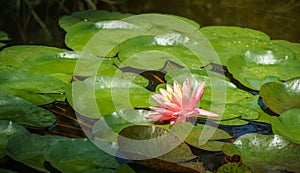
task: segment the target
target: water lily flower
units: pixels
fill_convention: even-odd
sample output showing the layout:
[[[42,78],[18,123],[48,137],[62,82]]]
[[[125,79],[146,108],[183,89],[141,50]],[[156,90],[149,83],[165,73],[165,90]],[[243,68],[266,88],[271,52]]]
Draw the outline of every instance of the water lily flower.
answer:
[[[159,121],[160,122],[167,120],[169,120],[171,125],[177,122],[185,122],[189,117],[202,116],[210,117],[214,118],[219,116],[218,115],[209,111],[202,109],[196,107],[202,97],[204,92],[205,82],[199,83],[195,80],[193,92],[190,85],[190,80],[188,77],[184,83],[182,87],[175,79],[174,82],[174,86],[167,85],[166,90],[161,88],[160,91],[161,94],[155,94],[151,97],[158,103],[158,107],[150,107],[151,113],[147,117],[155,122]]]

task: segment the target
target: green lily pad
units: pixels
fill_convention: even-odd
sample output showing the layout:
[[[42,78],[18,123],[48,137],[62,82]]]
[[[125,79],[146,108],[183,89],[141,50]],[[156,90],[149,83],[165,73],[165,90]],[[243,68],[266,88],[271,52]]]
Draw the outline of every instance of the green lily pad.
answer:
[[[300,77],[298,77],[286,81],[284,82],[270,82],[265,84],[261,87],[260,94],[264,103],[273,111],[278,114],[280,114],[290,109],[295,108],[300,108],[300,99],[299,101],[300,95],[300,89],[299,91],[300,83]]]
[[[67,46],[74,50],[87,52],[92,53],[97,56],[108,57],[113,57],[117,54],[118,50],[118,44],[129,38],[143,34],[145,30],[134,24],[119,20],[110,20],[108,21],[100,21],[95,23],[91,22],[81,22],[76,24],[69,29],[67,33],[65,38],[65,42]]]
[[[105,116],[100,118],[94,125],[92,131],[94,135],[95,138],[98,139],[109,141],[117,141],[117,137],[120,131],[125,128],[130,126],[147,124],[150,121],[145,118],[145,116],[150,112],[142,110],[124,109],[126,110],[121,110]]]
[[[148,101],[152,93],[144,88],[138,85],[132,83],[128,80],[115,77],[105,76],[99,76],[95,77],[88,78],[83,81],[72,82],[72,90],[68,91],[67,96],[68,100],[76,111],[81,114],[91,118],[99,118],[106,115],[110,114],[118,110],[129,108],[139,108],[148,107],[149,105]]]
[[[40,73],[55,77],[65,82],[66,83],[70,83],[73,75],[76,63],[80,54],[79,52],[75,52],[70,51],[66,52],[59,52],[61,53],[53,52],[48,52],[40,54],[36,54],[26,59],[20,64],[19,68],[25,71],[28,71]]]
[[[250,43],[249,48],[243,50],[237,55],[229,55],[233,58],[228,59],[227,65],[229,70],[233,75],[234,79],[235,78],[247,87],[258,90],[265,82],[275,81],[279,79],[284,80],[299,76],[300,70],[300,60],[295,58],[295,53],[290,49],[274,42],[268,42],[259,40],[261,41],[254,46]]]
[[[223,125],[238,126],[245,125],[249,123],[248,121],[243,120],[239,118],[236,118],[227,120],[219,121],[216,123]]]
[[[12,70],[15,68],[9,65],[4,64],[0,62],[0,72],[3,71]]]
[[[251,94],[247,92],[237,88],[234,84],[226,80],[225,81],[225,77],[217,73],[198,68],[199,69],[181,69],[172,71],[167,74],[166,78],[167,82],[171,84],[175,80],[182,84],[186,79],[189,75],[192,85],[196,79],[199,82],[205,81],[206,83],[204,93],[199,105],[198,106],[216,113],[223,116],[218,118],[214,118],[213,120],[228,120],[240,117],[244,119],[258,119],[260,115],[260,109],[256,102],[257,102],[258,97]],[[222,115],[218,111],[221,111]],[[222,108],[224,109],[222,113]]]
[[[124,14],[117,12],[112,12],[100,10],[86,10],[88,11],[83,11],[75,12],[70,15],[61,17],[59,20],[59,26],[65,30],[66,31],[68,31],[71,27],[77,23],[82,22],[97,22],[107,20],[115,20],[120,19],[131,16],[133,15],[129,14]]]
[[[295,143],[300,144],[300,109],[291,109],[283,113],[278,117],[271,117],[272,130],[274,134],[277,134],[282,136],[286,138]]]
[[[147,159],[159,157],[161,159],[174,162],[180,162],[185,161],[191,159],[195,157],[191,152],[191,151],[187,145],[183,143],[181,139],[174,133],[165,129],[159,127],[153,126],[146,126],[138,125],[136,126],[131,126],[123,129],[119,134],[118,142],[121,152],[127,156],[132,156],[133,160]],[[136,147],[132,147],[133,144]]]
[[[147,69],[158,69],[162,68],[167,61],[172,61],[180,65],[188,67],[201,67],[206,60],[205,52],[203,52],[203,56],[201,60],[195,54],[188,46],[193,46],[193,48],[199,47],[198,43],[193,43],[187,35],[176,33],[167,33],[169,34],[157,35],[148,35],[140,36],[127,40],[120,45],[120,50],[118,55],[122,62],[133,67]]]
[[[50,55],[53,54],[58,54],[62,52],[66,52],[68,50],[45,46],[25,45],[20,45],[18,46],[14,46],[3,49],[0,53],[0,61],[1,63],[16,67],[19,67],[22,63],[25,60],[34,56],[41,56],[45,55],[45,57]]]
[[[67,173],[77,173],[86,171],[87,172],[94,172],[108,171],[117,167],[118,164],[114,157],[106,153],[100,149],[95,146],[92,142],[87,139],[67,139],[63,140],[57,141],[49,147],[49,153],[45,156],[46,160],[50,162],[52,166],[61,171]]]
[[[114,173],[136,173],[128,164],[124,164],[122,165],[121,165],[116,168],[116,172]]]
[[[0,93],[0,119],[4,119],[12,121],[21,124],[34,126],[39,127],[46,127],[50,126],[55,123],[56,119],[55,115],[54,115],[50,112],[40,107],[36,106],[36,105],[21,98],[11,95],[4,93]]]
[[[198,30],[203,33],[209,40],[215,39],[226,38],[248,38],[255,39],[270,40],[270,37],[266,34],[260,31],[248,28],[244,28],[235,26],[206,26],[208,27],[203,27]]]
[[[12,122],[13,121],[4,120],[0,120],[0,154],[0,159],[2,159],[5,155],[5,151],[4,153],[6,146],[7,142],[14,136],[20,133],[29,133],[25,128],[19,125]]]
[[[241,155],[244,164],[253,170],[253,172],[265,172],[279,170],[285,170],[295,172],[299,172],[300,168],[299,164],[300,160],[298,156],[299,156],[300,152],[300,145],[293,143],[286,139],[280,136],[276,135],[264,135],[251,133],[241,136],[235,140],[233,144],[226,144],[223,151],[228,155],[233,156],[231,155],[237,154]]]
[[[186,165],[181,163],[194,158],[195,158],[187,144],[183,143],[181,139],[174,133],[165,129],[154,126],[131,126],[124,129],[120,132],[121,137],[118,138],[118,143],[121,151],[124,155],[133,159],[138,163],[148,167],[160,170],[170,171],[185,172],[198,172],[200,171],[195,169],[195,166],[199,169],[202,167],[202,171],[204,168],[200,161],[197,165]]]
[[[49,145],[50,147],[55,141],[64,139],[64,137],[58,136],[41,136],[34,134],[24,133],[26,134],[22,133],[15,136],[9,140],[6,146],[6,150],[5,151],[7,155],[15,160],[23,163],[26,165],[43,172],[49,172],[44,166],[45,158],[45,154],[47,154],[49,149]]]
[[[38,105],[52,102],[56,100],[63,99],[64,97],[63,93],[65,92],[65,88],[66,86],[64,82],[53,77],[37,73],[30,72],[18,70],[12,70],[8,71],[4,71],[0,72],[0,92],[3,92],[17,96]]]
[[[230,164],[225,164],[218,168],[217,173],[252,173],[251,169],[246,166],[246,165],[238,163],[228,163]]]
[[[187,143],[193,146],[204,150],[213,151],[222,151],[222,148],[225,143],[217,140],[229,139],[233,137],[228,134],[228,133],[220,129],[202,124],[197,124],[192,130],[190,134],[184,139]],[[201,141],[201,135],[205,136],[205,132],[207,132],[208,131],[214,131],[214,132],[207,142],[203,141]]]

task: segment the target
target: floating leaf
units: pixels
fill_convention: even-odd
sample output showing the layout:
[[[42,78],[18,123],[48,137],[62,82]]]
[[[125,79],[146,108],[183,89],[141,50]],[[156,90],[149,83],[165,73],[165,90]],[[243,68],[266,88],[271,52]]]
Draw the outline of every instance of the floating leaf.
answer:
[[[92,131],[93,133],[95,138],[104,140],[109,141],[116,141],[117,139],[118,133],[123,129],[130,126],[146,124],[150,121],[145,118],[145,115],[149,114],[148,113],[148,111],[138,110],[128,109],[124,109],[126,110],[121,110],[105,116],[100,118],[94,125]]]
[[[299,101],[300,95],[300,77],[296,77],[298,78],[291,79],[284,82],[270,82],[265,84],[261,87],[260,94],[264,103],[273,111],[278,114],[280,114],[290,109],[295,108],[300,108],[300,99]]]
[[[120,19],[131,16],[133,15],[129,14],[124,14],[117,12],[112,12],[100,10],[86,10],[88,11],[83,11],[75,12],[68,16],[64,16],[59,19],[59,26],[65,30],[68,31],[70,27],[71,27],[77,23],[82,22],[97,22],[107,20],[115,20]]]
[[[270,37],[266,34],[260,31],[251,29],[249,28],[245,28],[233,26],[206,26],[208,27],[203,27],[198,30],[203,33],[209,40],[215,39],[226,38],[244,38],[255,39],[270,40]]]
[[[68,50],[51,47],[43,46],[27,45],[21,45],[17,46],[14,46],[3,49],[0,53],[0,62],[4,64],[10,65],[15,67],[19,67],[22,63],[22,62],[28,58],[30,58],[36,56],[44,56],[45,54],[45,57],[50,55],[57,54],[67,51]]]
[[[110,172],[110,169],[115,169],[118,165],[114,157],[106,153],[100,149],[95,146],[92,142],[87,139],[67,139],[61,140],[56,142],[50,146],[49,151],[45,158],[50,162],[52,166],[61,171],[67,173],[77,173],[86,171],[87,172],[100,172],[105,171]]]
[[[36,105],[21,98],[11,95],[3,93],[0,93],[0,119],[4,119],[8,120],[13,121],[20,124],[29,125],[39,127],[45,127],[50,126],[55,123],[56,119],[55,115],[54,115],[50,112],[40,107],[36,106]]]
[[[18,70],[11,70],[9,71],[4,71],[0,72],[0,92],[8,93],[19,97],[38,105],[43,104],[49,103],[59,99],[63,99],[66,85],[62,81],[50,76],[45,75],[36,73]]]
[[[64,139],[63,137],[57,136],[41,136],[34,134],[24,133],[26,134],[22,133],[15,136],[9,140],[6,147],[6,151],[5,151],[7,155],[17,161],[24,163],[24,164],[43,172],[49,172],[44,166],[45,158],[45,154],[47,154],[49,148],[55,141]]]
[[[241,118],[236,118],[234,119],[230,119],[222,121],[218,121],[218,124],[232,126],[239,126],[248,124],[250,122],[240,119]]]
[[[217,173],[252,173],[251,169],[246,166],[246,165],[238,163],[228,163],[230,164],[225,164],[222,166],[218,168]]]
[[[137,173],[131,168],[130,167],[128,164],[124,164],[122,165],[121,165],[116,168],[116,172],[114,173]]]
[[[148,167],[160,170],[170,171],[185,172],[198,172],[200,171],[194,168],[196,167],[201,170],[200,168],[204,169],[202,163],[198,162],[197,165],[182,164],[182,162],[195,158],[187,144],[183,143],[181,139],[174,133],[165,129],[153,126],[133,126],[123,129],[120,133],[121,137],[118,138],[118,143],[121,151],[124,155],[133,159],[138,163]],[[136,147],[131,147],[134,145]]]
[[[241,155],[244,164],[249,167],[255,172],[262,172],[275,171],[276,169],[290,171],[299,172],[300,168],[299,164],[300,160],[298,156],[299,156],[300,152],[300,146],[294,143],[293,143],[282,137],[277,135],[262,135],[260,134],[250,133],[240,137],[234,141],[233,145],[231,144],[226,144],[223,151],[227,154],[231,156],[234,154],[238,154]]]
[[[5,156],[5,152],[4,151],[6,147],[7,142],[14,136],[20,133],[28,133],[28,131],[23,127],[19,125],[12,122],[13,121],[4,120],[0,120],[0,154],[0,159],[1,159]]]
[[[79,113],[83,115],[87,116],[91,118],[99,118],[106,115],[110,114],[116,111],[116,110],[120,110],[133,107],[138,108],[148,107],[149,105],[148,101],[152,93],[144,88],[138,85],[132,83],[128,80],[115,77],[105,76],[94,77],[88,78],[83,81],[72,82],[72,91],[69,91],[67,95],[69,101],[74,109]]]
[[[215,127],[205,125],[201,124],[197,124],[193,129],[184,141],[193,146],[204,150],[213,151],[222,151],[222,148],[225,143],[217,140],[229,139],[233,137],[228,134],[228,133],[222,130]],[[213,131],[213,133],[212,135],[207,142],[203,141],[201,141],[201,136],[205,138],[207,138],[203,136],[207,135],[205,133],[209,131]]]
[[[164,64],[168,61],[172,61],[180,65],[188,67],[199,67],[203,66],[202,62],[206,61],[204,58],[205,52],[203,52],[203,59],[201,59],[191,50],[191,46],[194,48],[199,47],[198,43],[195,42],[187,36],[183,34],[175,33],[167,33],[169,34],[157,35],[150,35],[140,36],[127,40],[120,45],[120,50],[118,55],[122,62],[126,62],[126,65],[129,65],[133,67],[147,69],[158,69],[162,68]]]
[[[0,62],[0,72],[3,71],[9,70],[13,70],[13,67],[9,65],[4,64]]]
[[[100,21],[95,23],[91,22],[81,22],[76,24],[69,29],[66,35],[65,40],[67,46],[74,50],[87,52],[92,53],[97,56],[108,57],[113,57],[117,54],[118,50],[118,45],[122,42],[129,38],[137,36],[145,33],[145,30],[136,25],[124,21],[118,20],[111,20],[109,21]]]
[[[273,133],[276,134],[280,135],[286,138],[295,143],[300,144],[300,130],[299,132],[300,126],[300,109],[291,109],[283,113],[278,117],[271,117],[271,121]]]
[[[278,78],[282,80],[286,80],[295,77],[299,76],[300,70],[300,60],[295,58],[293,51],[288,48],[278,44],[271,42],[261,41],[260,39],[260,43],[255,44],[255,46],[246,44],[250,47],[243,50],[240,54],[235,56],[229,55],[233,57],[229,59],[227,64],[229,72],[232,73],[234,78],[235,78],[247,87],[258,90],[264,83],[278,80]]]

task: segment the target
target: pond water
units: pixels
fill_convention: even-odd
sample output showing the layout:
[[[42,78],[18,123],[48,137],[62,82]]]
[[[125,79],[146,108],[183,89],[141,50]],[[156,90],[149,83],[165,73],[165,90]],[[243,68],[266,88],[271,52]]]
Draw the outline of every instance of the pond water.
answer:
[[[100,1],[96,0],[86,1],[82,0],[75,3],[71,0],[57,1],[40,1],[16,0],[10,1],[0,0],[0,14],[1,18],[0,23],[0,29],[8,33],[11,39],[11,44],[33,44],[54,45],[60,47],[64,46],[63,40],[64,36],[64,31],[57,26],[57,21],[59,17],[70,13],[76,11],[91,9],[100,9],[138,14],[143,13],[166,13],[173,14],[189,18],[195,20],[202,26],[216,25],[237,26],[248,27],[262,31],[270,35],[272,39],[282,39],[294,42],[300,42],[300,23],[296,21],[300,21],[300,1],[294,0],[247,0],[243,1],[229,0],[215,0],[211,1],[197,0],[150,0],[142,2],[138,0],[106,0]]]

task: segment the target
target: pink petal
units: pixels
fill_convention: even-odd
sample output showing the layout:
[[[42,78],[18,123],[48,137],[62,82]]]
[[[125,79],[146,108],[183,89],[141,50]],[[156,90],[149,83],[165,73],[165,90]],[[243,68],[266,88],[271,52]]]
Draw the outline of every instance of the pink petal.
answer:
[[[198,108],[194,108],[199,112],[199,116],[203,116],[215,118],[219,117],[220,116],[216,114],[206,110]]]
[[[190,101],[190,94],[191,90],[190,86],[190,82],[189,78],[187,78],[183,85],[182,92],[183,96],[182,97],[182,110],[186,110],[189,109]]]
[[[202,97],[204,92],[205,82],[204,80],[200,85],[199,87],[199,85],[197,81],[196,80],[193,92],[191,97],[191,101],[190,106],[194,108],[195,107],[196,107]]]
[[[180,107],[177,105],[173,103],[168,102],[164,102],[164,103],[166,107],[165,108],[175,112],[180,111]]]
[[[160,107],[165,107],[164,102],[165,102],[165,98],[161,95],[159,94],[155,94],[151,96],[153,97],[152,98],[158,103]]]
[[[160,91],[162,96],[163,96],[165,100],[171,100],[172,96],[171,93],[170,93],[166,90],[161,88],[159,89]]]

